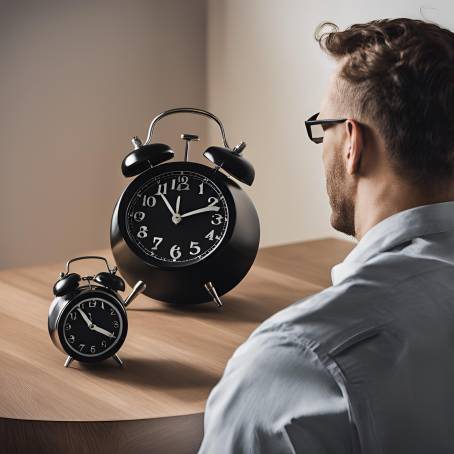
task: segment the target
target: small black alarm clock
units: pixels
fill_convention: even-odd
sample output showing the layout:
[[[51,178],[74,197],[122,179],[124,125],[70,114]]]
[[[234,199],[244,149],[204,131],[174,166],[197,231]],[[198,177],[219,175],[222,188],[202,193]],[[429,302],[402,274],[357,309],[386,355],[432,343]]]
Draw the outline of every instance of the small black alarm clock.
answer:
[[[116,275],[116,267],[110,268],[106,259],[98,256],[84,256],[69,260],[66,265],[66,272],[60,273],[60,278],[55,284],[53,290],[55,297],[49,309],[48,326],[50,336],[54,344],[68,356],[64,366],[68,367],[74,359],[86,363],[99,362],[112,356],[119,365],[123,364],[117,353],[126,338],[128,327],[126,308],[136,296],[144,290],[145,284],[140,281],[135,285],[130,295],[123,301],[118,292],[125,290],[125,284],[122,278]],[[99,273],[94,276],[86,276],[82,277],[76,273],[69,273],[69,267],[71,263],[82,259],[99,259],[105,261],[108,271]],[[85,286],[80,284],[86,282]]]
[[[133,138],[134,150],[127,155],[122,164],[123,175],[127,177],[137,176],[123,192],[115,207],[111,223],[111,246],[116,263],[122,275],[129,284],[140,279],[146,283],[145,295],[169,303],[183,304],[202,303],[214,300],[218,306],[222,305],[219,297],[235,287],[245,276],[254,262],[258,249],[260,234],[259,219],[253,203],[237,182],[232,177],[248,186],[252,185],[255,175],[253,167],[241,154],[246,145],[243,141],[232,149],[228,145],[222,123],[216,116],[205,110],[193,108],[175,108],[161,113],[151,121],[144,145],[137,136]],[[215,166],[211,166],[189,161],[189,142],[198,140],[198,136],[190,134],[180,135],[185,142],[184,161],[166,162],[173,158],[174,152],[167,144],[151,143],[153,131],[157,122],[164,117],[175,113],[191,113],[205,116],[215,121],[219,127],[222,135],[224,147],[211,146],[203,154]]]

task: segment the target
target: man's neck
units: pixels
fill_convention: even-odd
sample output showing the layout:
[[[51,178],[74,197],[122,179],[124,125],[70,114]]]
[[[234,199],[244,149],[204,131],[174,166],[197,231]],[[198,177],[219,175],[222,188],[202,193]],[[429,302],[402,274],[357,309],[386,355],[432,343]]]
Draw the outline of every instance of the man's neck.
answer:
[[[454,183],[449,183],[446,188],[442,190],[432,191],[397,180],[379,181],[368,180],[359,184],[357,190],[355,206],[355,237],[359,240],[374,226],[391,215],[412,208],[423,205],[450,201],[454,201]]]

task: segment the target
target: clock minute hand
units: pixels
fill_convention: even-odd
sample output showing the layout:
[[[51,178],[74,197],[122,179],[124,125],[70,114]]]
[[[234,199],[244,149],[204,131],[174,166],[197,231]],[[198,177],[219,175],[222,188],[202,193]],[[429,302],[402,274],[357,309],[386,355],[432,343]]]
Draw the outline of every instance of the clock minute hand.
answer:
[[[182,218],[201,213],[209,211],[219,211],[220,207],[211,205],[185,213],[181,215]]]
[[[93,324],[92,322],[84,312],[79,308],[77,308],[83,319],[91,330],[96,331],[109,337],[115,337],[113,334],[106,330],[97,326],[98,325]]]
[[[175,212],[167,199],[164,194],[160,193],[159,195],[161,196],[172,216],[175,216],[176,213]]]
[[[107,337],[114,338],[115,336],[114,334],[102,328],[97,326],[98,325],[93,325],[93,330],[98,332],[107,336]]]

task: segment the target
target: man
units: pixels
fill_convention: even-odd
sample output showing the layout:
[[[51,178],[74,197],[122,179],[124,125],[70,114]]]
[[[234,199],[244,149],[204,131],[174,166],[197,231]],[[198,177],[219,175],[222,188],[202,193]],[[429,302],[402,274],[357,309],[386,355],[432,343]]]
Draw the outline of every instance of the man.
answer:
[[[209,397],[205,415],[205,434],[200,453],[332,453],[401,454],[454,453],[454,34],[433,24],[409,19],[394,19],[355,25],[344,31],[335,29],[318,36],[319,43],[338,63],[320,112],[306,123],[310,138],[317,143],[323,142],[323,159],[333,227],[360,240],[344,261],[332,269],[333,286],[274,315],[255,330],[229,361],[223,376]],[[323,136],[316,136],[315,127],[323,127]]]

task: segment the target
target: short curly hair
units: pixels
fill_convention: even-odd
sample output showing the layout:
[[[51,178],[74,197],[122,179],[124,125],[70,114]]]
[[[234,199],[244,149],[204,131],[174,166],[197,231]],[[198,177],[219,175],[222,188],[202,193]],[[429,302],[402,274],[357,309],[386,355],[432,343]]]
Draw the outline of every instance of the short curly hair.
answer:
[[[359,120],[366,119],[374,125],[384,140],[395,168],[400,174],[410,178],[415,183],[442,183],[454,177],[454,33],[433,23],[406,18],[376,20],[362,24],[355,24],[341,32],[334,23],[326,22],[317,27],[315,37],[322,49],[337,60],[345,59],[339,73],[339,78],[346,87],[341,93],[351,112],[344,112]]]

